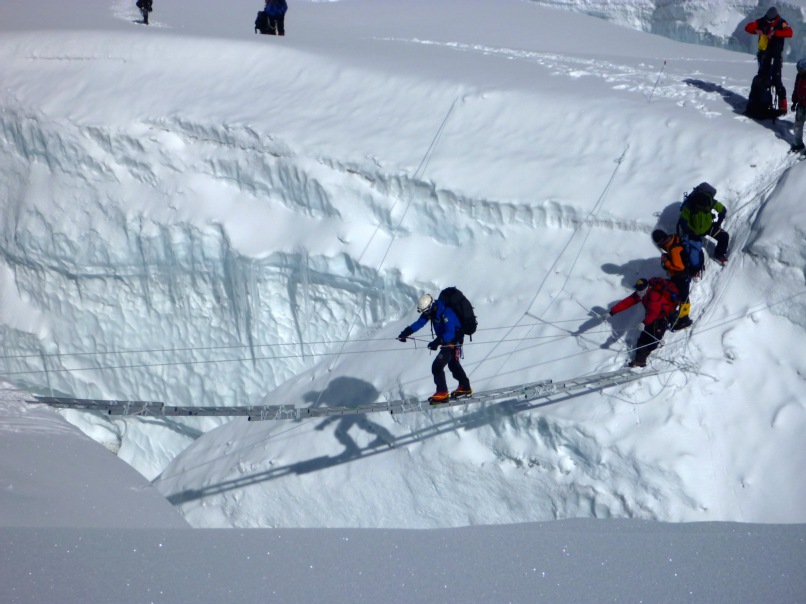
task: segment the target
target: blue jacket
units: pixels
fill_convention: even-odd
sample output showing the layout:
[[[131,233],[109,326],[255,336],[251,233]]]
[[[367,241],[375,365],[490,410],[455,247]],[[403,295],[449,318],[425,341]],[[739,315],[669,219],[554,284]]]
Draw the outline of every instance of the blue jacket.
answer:
[[[422,313],[417,321],[408,326],[414,333],[427,324],[430,318],[432,322],[435,335],[442,339],[443,344],[458,343],[462,342],[463,336],[461,325],[457,316],[454,311],[447,307],[444,302],[437,300],[433,303],[436,309],[433,314],[427,313]]]
[[[286,13],[288,8],[286,0],[270,0],[266,5],[264,12],[268,15],[272,17],[282,16]]]

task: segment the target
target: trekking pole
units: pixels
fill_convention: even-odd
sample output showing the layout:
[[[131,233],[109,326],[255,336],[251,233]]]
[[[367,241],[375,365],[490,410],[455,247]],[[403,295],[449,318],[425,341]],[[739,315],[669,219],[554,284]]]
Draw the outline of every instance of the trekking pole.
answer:
[[[654,94],[656,88],[659,82],[661,76],[665,68],[666,62],[664,59],[662,67],[658,75],[655,83],[651,92],[650,96],[647,103],[651,102],[651,100]]]

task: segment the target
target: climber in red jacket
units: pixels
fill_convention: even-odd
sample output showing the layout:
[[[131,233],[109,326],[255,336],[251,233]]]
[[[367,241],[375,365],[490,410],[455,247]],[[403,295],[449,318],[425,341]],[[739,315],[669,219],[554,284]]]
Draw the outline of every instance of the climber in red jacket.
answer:
[[[793,37],[793,31],[786,20],[779,15],[775,7],[770,7],[765,16],[747,24],[745,31],[752,35],[759,35],[757,56],[759,65],[758,75],[775,87],[779,103],[778,109],[784,115],[787,111],[787,101],[786,90],[782,82],[781,74],[782,70],[782,56],[785,39]]]
[[[645,317],[641,325],[643,329],[636,344],[636,351],[634,359],[627,365],[631,367],[645,367],[647,359],[651,352],[657,348],[670,323],[680,303],[678,290],[675,284],[670,280],[661,278],[639,278],[635,285],[635,292],[614,305],[609,312],[610,316],[617,314],[641,302],[645,309]]]

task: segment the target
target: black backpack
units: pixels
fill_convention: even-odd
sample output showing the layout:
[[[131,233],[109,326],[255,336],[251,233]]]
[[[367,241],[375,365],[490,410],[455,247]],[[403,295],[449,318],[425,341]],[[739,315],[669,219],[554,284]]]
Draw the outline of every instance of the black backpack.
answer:
[[[455,287],[447,287],[439,293],[438,300],[442,302],[455,313],[461,325],[463,334],[470,336],[472,342],[472,336],[476,331],[478,324],[472,305],[462,292]]]
[[[264,11],[259,11],[256,18],[255,25],[255,33],[267,34],[269,33],[269,29],[268,16]]]
[[[781,112],[777,109],[777,105],[773,86],[771,80],[760,75],[756,75],[753,79],[751,86],[747,105],[744,114],[748,117],[759,120],[770,119],[781,116]]]

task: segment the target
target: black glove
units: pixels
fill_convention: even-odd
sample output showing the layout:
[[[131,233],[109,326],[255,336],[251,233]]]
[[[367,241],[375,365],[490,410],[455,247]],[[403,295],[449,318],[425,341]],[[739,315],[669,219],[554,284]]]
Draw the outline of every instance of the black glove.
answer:
[[[651,323],[647,324],[639,324],[644,325],[643,330],[647,332],[649,335],[658,340],[662,337],[664,331],[668,328],[669,322],[668,318],[658,318]]]
[[[437,336],[434,340],[427,345],[428,349],[433,350],[431,351],[436,351],[442,343],[442,338]]]
[[[407,337],[411,336],[414,332],[414,331],[411,327],[407,327],[399,334],[397,338],[400,342],[404,342],[404,344],[407,340]]]

